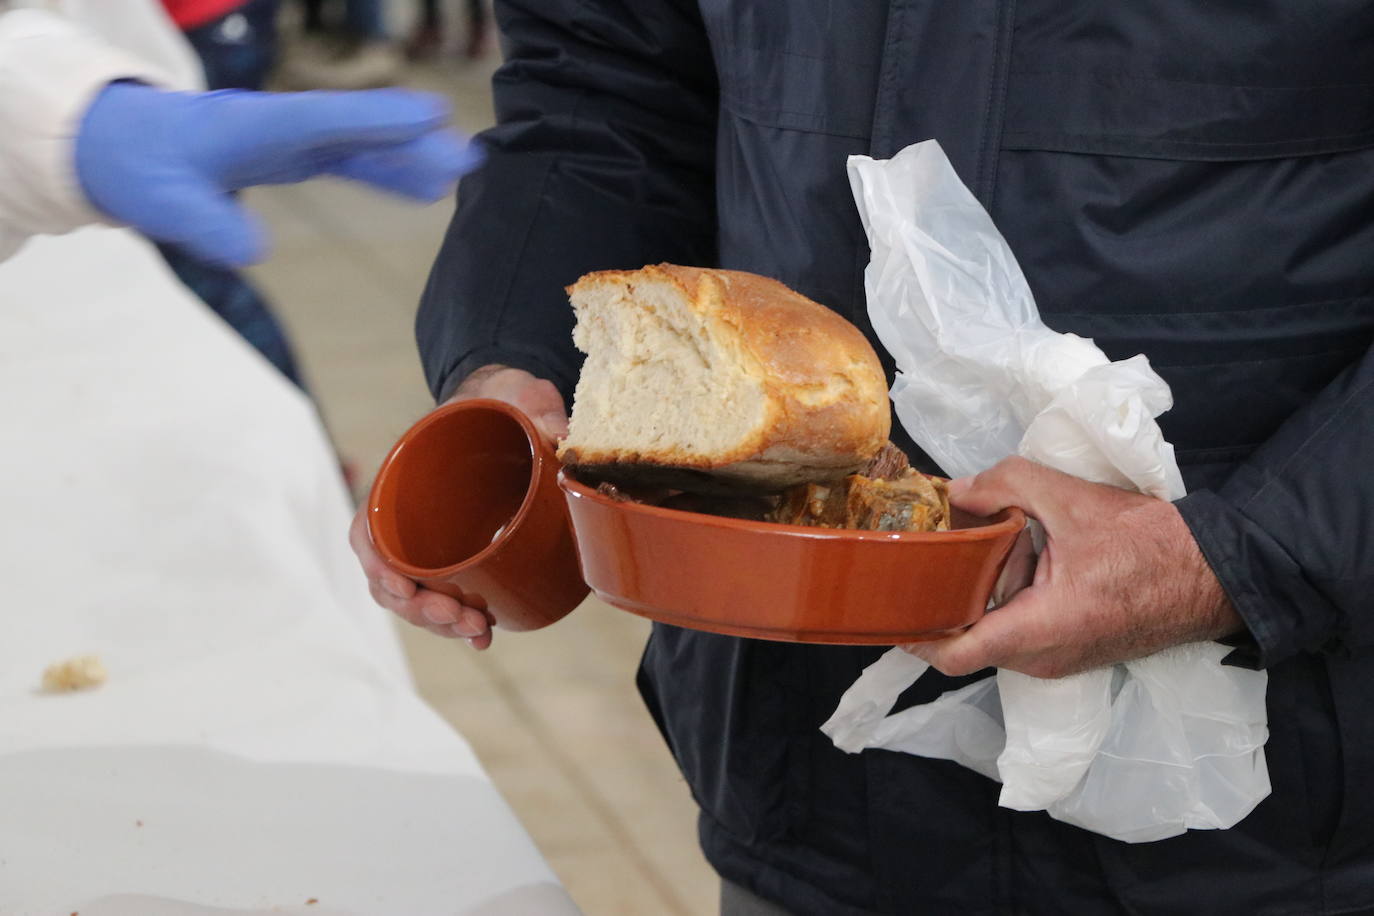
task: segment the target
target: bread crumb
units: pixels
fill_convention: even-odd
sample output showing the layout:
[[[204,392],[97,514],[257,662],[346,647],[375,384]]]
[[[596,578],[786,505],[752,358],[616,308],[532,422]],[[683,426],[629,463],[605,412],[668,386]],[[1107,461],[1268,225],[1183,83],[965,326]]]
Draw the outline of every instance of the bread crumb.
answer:
[[[107,672],[99,656],[95,655],[85,655],[71,658],[52,664],[43,672],[42,683],[44,690],[51,692],[66,692],[96,687],[104,683],[107,677]]]
[[[313,897],[306,900],[306,905],[314,905],[318,903],[318,899]]]

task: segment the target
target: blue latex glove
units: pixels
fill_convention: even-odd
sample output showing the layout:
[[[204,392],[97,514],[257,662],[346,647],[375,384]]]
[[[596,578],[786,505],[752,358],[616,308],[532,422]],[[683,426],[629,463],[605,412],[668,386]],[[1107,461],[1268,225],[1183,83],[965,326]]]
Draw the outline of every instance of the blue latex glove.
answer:
[[[440,96],[398,89],[345,92],[264,93],[232,90],[206,93],[165,92],[141,84],[120,82],[107,86],[86,111],[75,141],[75,167],[83,191],[95,208],[159,241],[179,244],[208,262],[237,267],[260,260],[267,251],[266,233],[260,222],[236,202],[230,193],[252,185],[291,183],[322,175],[341,176],[426,202],[445,197],[459,176],[481,164],[481,150],[446,127],[449,107]]]

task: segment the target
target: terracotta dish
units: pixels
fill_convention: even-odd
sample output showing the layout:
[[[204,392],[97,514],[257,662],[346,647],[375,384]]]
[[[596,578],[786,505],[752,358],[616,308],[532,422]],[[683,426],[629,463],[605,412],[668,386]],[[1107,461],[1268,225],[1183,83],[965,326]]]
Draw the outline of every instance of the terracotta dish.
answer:
[[[518,409],[499,401],[474,399],[449,405],[430,413],[402,436],[381,466],[369,496],[368,521],[372,541],[390,567],[422,584],[488,611],[501,629],[532,630],[561,619],[585,598],[589,589],[580,576],[566,503],[556,481],[559,466],[552,447]]]
[[[985,520],[955,512],[954,530],[939,532],[886,532],[821,529],[711,516],[610,499],[562,472],[558,479],[568,503],[585,581],[600,598],[612,605],[664,623],[736,636],[811,643],[891,645],[937,638],[969,626],[984,613],[996,579],[1026,519],[1015,507]]]

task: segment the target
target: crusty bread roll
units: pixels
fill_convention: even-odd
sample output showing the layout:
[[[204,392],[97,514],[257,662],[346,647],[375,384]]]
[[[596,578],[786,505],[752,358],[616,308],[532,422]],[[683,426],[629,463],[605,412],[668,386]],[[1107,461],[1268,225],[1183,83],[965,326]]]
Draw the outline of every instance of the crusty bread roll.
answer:
[[[890,423],[885,377],[876,354],[861,332],[839,315],[770,279],[737,271],[699,269],[663,264],[634,271],[605,271],[586,275],[568,289],[577,318],[573,341],[587,356],[576,390],[569,433],[558,452],[564,463],[603,471],[628,468],[678,470],[756,491],[776,490],[802,482],[838,479],[861,468],[887,441]]]

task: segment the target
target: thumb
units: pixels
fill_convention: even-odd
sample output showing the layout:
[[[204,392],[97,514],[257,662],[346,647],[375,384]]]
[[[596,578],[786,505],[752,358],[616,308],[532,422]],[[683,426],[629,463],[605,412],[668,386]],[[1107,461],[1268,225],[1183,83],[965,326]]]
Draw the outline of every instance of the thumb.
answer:
[[[962,510],[978,516],[988,516],[1007,508],[1017,500],[1017,496],[998,472],[1000,465],[979,474],[953,479],[948,483],[948,494],[951,504]]]
[[[554,411],[531,418],[535,424],[545,435],[556,443],[568,435],[568,416],[561,411]]]
[[[202,260],[223,267],[242,267],[263,260],[268,250],[267,233],[259,220],[244,209],[231,197],[204,180],[189,176],[181,180],[165,182],[148,195],[148,205],[135,227],[157,241],[179,245]]]
[[[505,399],[521,410],[531,419],[544,435],[555,442],[568,434],[568,415],[561,395],[551,382],[544,379],[523,380],[515,379],[515,389],[508,392]]]
[[[977,475],[953,480],[949,486],[950,502],[959,509],[980,516],[988,516],[1013,506],[1021,508],[1029,516],[1051,527],[1061,514],[1061,502],[1066,495],[1065,487],[1080,483],[1074,478],[1020,457],[1012,457],[1003,460],[992,468]]]

